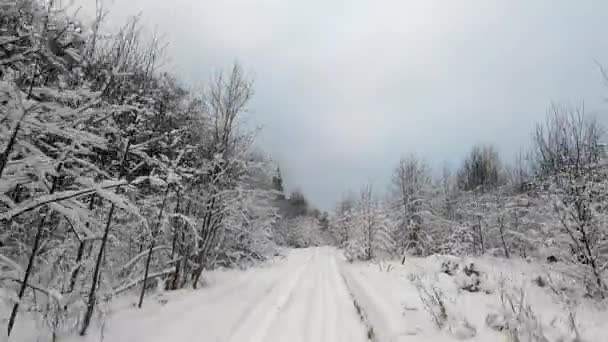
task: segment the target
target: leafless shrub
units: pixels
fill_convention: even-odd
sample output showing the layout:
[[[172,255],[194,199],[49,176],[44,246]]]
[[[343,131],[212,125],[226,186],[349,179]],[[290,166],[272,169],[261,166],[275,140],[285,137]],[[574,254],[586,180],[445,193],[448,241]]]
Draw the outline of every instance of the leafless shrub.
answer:
[[[606,255],[606,210],[604,204],[607,198],[608,180],[601,163],[602,146],[601,142],[606,132],[596,119],[585,115],[584,107],[572,108],[554,106],[545,123],[537,126],[535,138],[535,146],[537,158],[537,174],[548,181],[550,190],[554,197],[554,211],[560,223],[560,229],[556,235],[560,238],[562,244],[570,249],[571,255],[570,261],[579,266],[590,297],[605,298],[608,290],[602,274],[608,259]]]
[[[413,283],[418,291],[419,297],[425,309],[431,316],[438,329],[442,329],[446,324],[448,317],[444,295],[440,288],[434,286],[430,286],[423,283],[419,276],[413,275],[410,279]]]
[[[522,342],[541,342],[556,341],[563,342],[567,341],[576,342],[582,341],[576,321],[575,314],[571,311],[564,315],[565,320],[561,320],[556,317],[552,321],[550,325],[544,325],[540,318],[534,311],[531,306],[527,301],[525,292],[522,288],[516,289],[507,289],[503,278],[499,293],[502,311],[499,313],[491,313],[486,316],[486,325],[493,330],[506,333],[511,341]],[[561,327],[560,322],[564,324]]]
[[[378,265],[380,272],[389,272],[393,269],[393,265],[389,263],[387,264],[383,263],[385,262],[380,261],[378,264]]]
[[[455,276],[454,280],[460,290],[464,290],[470,292],[478,292],[482,289],[481,282],[481,272],[476,267],[474,263],[464,264],[451,260],[442,261],[440,272],[451,276]]]
[[[502,317],[504,324],[500,325],[494,324],[494,329],[501,331],[505,331],[512,341],[546,342],[549,341],[543,330],[543,327],[539,319],[530,306],[526,303],[525,292],[521,289],[514,293],[510,293],[503,286],[500,293],[500,298],[503,310]],[[490,327],[492,321],[490,315],[486,318],[486,322]]]

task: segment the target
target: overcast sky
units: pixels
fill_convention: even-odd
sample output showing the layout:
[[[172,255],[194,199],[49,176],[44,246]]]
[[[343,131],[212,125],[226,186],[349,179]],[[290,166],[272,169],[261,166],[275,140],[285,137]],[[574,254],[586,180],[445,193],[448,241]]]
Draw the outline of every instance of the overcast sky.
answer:
[[[258,143],[280,164],[288,188],[300,187],[314,205],[330,210],[344,191],[369,181],[383,190],[397,161],[405,153],[416,152],[438,167],[444,160],[456,167],[472,145],[478,143],[494,143],[506,159],[528,143],[534,123],[543,118],[550,103],[585,104],[586,110],[606,119],[608,89],[603,82],[595,61],[608,65],[608,1],[504,0],[450,1],[408,0],[306,0],[106,0],[111,11],[111,23],[120,23],[129,15],[142,11],[146,26],[157,26],[169,42],[172,69],[188,84],[202,84],[213,71],[239,61],[255,78],[255,97],[250,107],[251,119],[265,127]]]

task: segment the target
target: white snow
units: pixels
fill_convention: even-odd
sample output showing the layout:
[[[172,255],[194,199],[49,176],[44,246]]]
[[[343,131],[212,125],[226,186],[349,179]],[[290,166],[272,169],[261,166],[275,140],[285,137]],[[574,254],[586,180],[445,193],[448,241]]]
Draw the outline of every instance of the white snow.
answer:
[[[242,271],[215,271],[206,274],[206,286],[201,289],[158,294],[147,299],[142,310],[132,307],[136,299],[130,298],[114,308],[115,312],[105,325],[103,336],[104,341],[120,342],[213,341],[240,342],[326,341],[339,342],[361,342],[368,341],[366,329],[357,313],[339,270],[339,266],[343,261],[341,252],[331,248],[322,247],[290,251],[286,258],[273,264]],[[99,341],[101,336],[98,328],[86,337],[85,341]],[[82,340],[74,337],[72,341]]]
[[[436,342],[464,340],[475,341],[509,341],[506,331],[498,332],[488,326],[485,319],[489,315],[503,312],[500,297],[500,280],[504,281],[507,288],[517,291],[522,290],[525,295],[525,304],[529,306],[541,323],[543,331],[550,341],[575,341],[569,325],[568,314],[573,312],[582,341],[604,341],[608,330],[608,312],[604,304],[572,292],[565,296],[558,296],[547,286],[541,288],[534,283],[534,278],[540,275],[546,279],[549,274],[558,287],[565,287],[559,273],[548,265],[540,265],[520,260],[509,260],[489,257],[460,259],[454,257],[433,256],[426,258],[407,258],[404,265],[394,262],[382,264],[374,263],[363,263],[345,264],[343,272],[356,298],[367,314],[378,341],[393,341]],[[441,330],[436,327],[421,301],[419,293],[413,281],[415,275],[429,288],[437,287],[443,294],[448,317],[446,324]],[[464,275],[450,276],[440,271],[441,260],[452,259],[468,265],[472,261],[481,272],[481,291],[473,293],[458,289],[463,279]]]
[[[280,342],[284,341],[345,342],[399,342],[508,341],[507,332],[495,330],[505,324],[514,324],[513,317],[506,316],[500,298],[500,281],[505,282],[504,288],[524,291],[526,304],[530,306],[549,341],[574,341],[574,331],[569,327],[568,314],[573,313],[582,341],[603,341],[608,329],[608,310],[599,302],[584,298],[575,290],[578,285],[567,283],[560,275],[555,264],[536,264],[520,260],[510,260],[488,257],[463,259],[445,256],[433,256],[426,258],[407,258],[403,266],[398,262],[347,263],[340,250],[328,247],[286,250],[286,257],[246,270],[218,270],[205,273],[205,286],[198,290],[162,291],[147,297],[143,309],[136,309],[136,296],[124,295],[114,302],[101,332],[99,324],[85,337],[62,337],[61,341],[76,342],[110,341],[115,342],[215,341],[228,342]],[[429,288],[436,287],[441,291],[447,312],[447,320],[441,329],[436,326],[422,302],[420,292],[414,284],[418,281]],[[439,270],[444,260],[451,260],[462,265],[474,262],[481,275],[481,291],[472,293],[459,289],[468,280],[464,274],[447,275]],[[36,341],[35,330],[21,319],[10,341]],[[573,290],[566,297],[553,293],[550,286],[539,287],[533,279],[540,275],[547,279],[550,274],[554,287],[569,292],[569,284]]]

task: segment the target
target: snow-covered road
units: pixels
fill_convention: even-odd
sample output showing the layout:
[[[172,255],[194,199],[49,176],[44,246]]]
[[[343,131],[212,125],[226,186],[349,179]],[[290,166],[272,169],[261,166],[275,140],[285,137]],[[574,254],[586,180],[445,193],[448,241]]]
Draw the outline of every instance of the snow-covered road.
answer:
[[[545,287],[538,286],[534,280],[541,274],[548,278],[547,265],[530,263],[526,260],[511,260],[489,257],[461,259],[449,256],[411,257],[403,264],[399,261],[385,261],[345,263],[341,251],[331,247],[285,250],[285,256],[246,270],[216,270],[205,273],[205,286],[198,290],[191,289],[167,292],[147,293],[143,309],[136,309],[137,298],[136,293],[118,298],[108,307],[100,305],[107,315],[101,328],[96,325],[84,339],[77,336],[61,337],[62,342],[208,342],[452,342],[465,339],[471,342],[501,341],[509,339],[510,332],[488,324],[488,317],[508,317],[513,310],[501,300],[502,293],[526,293],[526,307],[533,308],[534,316],[516,326],[518,330],[541,326],[550,341],[572,341],[571,319],[575,316],[578,329],[586,336],[585,341],[605,341],[607,312],[604,305],[598,305],[591,299],[578,298],[581,304],[572,307],[573,312],[564,310],[562,301]],[[482,290],[474,292],[463,291],[461,284],[469,279],[462,274],[448,275],[440,269],[446,260],[457,262],[461,265],[476,265]],[[431,287],[440,292],[446,316],[442,328],[437,327],[430,312],[429,302],[422,302]],[[42,341],[44,326],[17,325],[16,333],[10,341]],[[557,272],[550,278],[560,280]],[[504,289],[498,286],[507,279]]]
[[[213,341],[240,342],[308,341],[323,342],[359,342],[368,341],[367,330],[359,317],[339,269],[341,253],[331,248],[313,248],[293,251],[284,259],[271,266],[227,274],[213,279],[209,286],[201,290],[171,296],[163,306],[152,302],[142,311],[133,309],[121,310],[108,323],[103,340],[120,342]]]

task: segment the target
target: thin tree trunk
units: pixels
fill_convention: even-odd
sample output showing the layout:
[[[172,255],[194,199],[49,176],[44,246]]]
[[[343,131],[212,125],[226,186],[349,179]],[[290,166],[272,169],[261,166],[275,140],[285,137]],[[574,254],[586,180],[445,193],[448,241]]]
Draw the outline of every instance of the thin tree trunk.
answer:
[[[201,249],[196,260],[198,265],[197,268],[194,273],[192,278],[193,282],[193,285],[192,283],[194,289],[197,289],[198,283],[202,274],[203,268],[203,262],[205,258],[205,251]]]
[[[504,237],[504,220],[503,218],[499,218],[499,230],[502,243],[505,255],[505,256],[508,260],[510,258],[510,254]]]
[[[584,247],[585,247],[584,251],[586,254],[586,259],[588,260],[589,264],[592,268],[592,269],[601,298],[602,299],[606,298],[604,293],[605,289],[599,268],[596,262],[596,259],[590,245],[589,239],[587,235],[584,227],[581,227],[580,230],[582,234]]]
[[[10,154],[17,140],[18,133],[20,129],[21,124],[27,114],[27,110],[23,109],[23,104],[19,103],[20,108],[23,112],[12,131],[9,141],[3,152],[0,155],[0,178],[1,178],[6,165],[7,165]],[[20,102],[20,97],[19,100]]]
[[[46,211],[40,219],[37,230],[32,249],[24,277],[23,281],[21,284],[18,296],[18,301],[14,305],[8,323],[8,335],[10,336],[13,327],[18,313],[20,302],[24,296],[28,281],[31,274],[36,255],[38,252],[44,226],[47,219],[50,214],[50,209],[47,207]],[[57,188],[59,180],[59,176],[55,176],[50,190],[50,194],[53,194]],[[57,173],[61,172],[62,164],[59,164],[56,169]]]
[[[195,290],[201,277],[204,264],[203,263],[206,259],[209,251],[214,242],[218,232],[220,223],[223,219],[223,213],[220,213],[216,219],[212,221],[209,221],[209,232],[206,236],[205,240],[202,245],[198,260],[199,266],[195,275],[194,276],[194,281],[193,286]]]
[[[175,223],[173,231],[172,247],[171,254],[171,260],[173,260],[176,252],[177,244],[177,240],[179,232],[179,222],[174,221]],[[178,193],[177,197],[177,201],[174,213],[178,214],[180,209],[180,197]]]
[[[38,72],[36,69],[38,69],[39,65],[39,63],[38,58],[34,66],[34,70],[31,78],[27,96],[27,100],[29,100],[31,97],[33,89],[35,79],[38,77]]]
[[[159,228],[166,202],[170,189],[170,185],[168,185],[164,195],[160,210],[158,215],[156,224],[152,232],[152,239],[146,262],[145,269],[144,277],[138,305],[138,309],[142,307],[145,292],[146,284],[148,278],[149,272],[149,268],[156,240],[156,232]]]
[[[71,275],[69,289],[68,288],[68,293],[69,293],[73,292],[80,269],[81,265],[80,264],[82,260],[83,257],[86,244],[85,243],[86,240],[82,240],[79,244],[77,255],[75,263],[76,263],[76,267],[73,271]]]
[[[91,287],[87,306],[87,310],[84,317],[83,322],[83,326],[80,332],[81,337],[85,335],[91,320],[96,302],[96,297],[97,283],[101,269],[101,265],[105,248],[107,241],[111,224],[112,219],[115,208],[115,204],[112,204],[107,219],[101,244],[96,263],[93,275],[93,279]]]
[[[193,282],[193,288],[196,289],[199,280],[203,270],[203,262],[205,258],[205,253],[208,239],[211,234],[212,227],[211,226],[211,221],[215,205],[216,199],[214,195],[209,201],[206,206],[206,210],[205,217],[203,221],[202,232],[202,247],[198,255],[196,260],[198,265],[192,276]]]
[[[22,281],[18,295],[18,301],[14,305],[9,319],[8,326],[8,336],[10,336],[11,332],[17,316],[19,308],[19,304],[24,295],[30,275],[31,275],[32,269],[38,249],[43,229],[48,213],[47,211],[40,219],[29,260],[24,277],[23,281]]]
[[[186,232],[181,225],[179,248],[180,253],[182,256],[176,265],[176,271],[174,279],[174,289],[180,288],[185,286],[185,275],[187,275],[189,271],[187,267],[189,259],[189,255],[190,247],[186,243]],[[191,206],[192,202],[188,200],[188,204],[184,213],[186,215],[191,215]],[[196,239],[196,236],[193,236],[193,239]],[[186,246],[185,251],[184,246]]]
[[[177,247],[177,243],[178,231],[177,224],[174,228],[172,240],[171,255],[170,259],[173,260],[175,256]]]
[[[208,247],[211,243],[211,241],[215,235],[212,231],[208,233],[205,241],[203,241],[202,246],[197,258],[197,262],[198,266],[196,270],[193,275],[193,288],[196,289],[204,268],[204,264],[206,260]],[[208,229],[211,230],[215,228],[211,227]]]
[[[93,253],[94,244],[94,240],[92,241],[88,244],[88,246],[86,256],[86,258],[89,258]]]
[[[84,317],[82,328],[80,332],[80,337],[85,335],[91,320],[96,302],[96,293],[99,277],[100,279],[101,266],[108,237],[115,208],[115,206],[112,202],[106,224],[94,271],[93,278],[87,305],[87,310]],[[129,149],[131,145],[131,139],[128,139],[126,145],[125,150],[120,165],[120,175],[119,179],[121,179],[125,173],[125,169],[124,165],[126,161]]]
[[[72,292],[74,288],[81,268],[81,264],[83,257],[86,244],[86,240],[81,240],[79,246],[76,261],[76,267],[71,275],[70,286],[68,292]],[[90,198],[88,210],[90,211],[93,209],[94,205],[95,193]],[[90,223],[86,222],[85,226],[88,230]]]
[[[181,281],[179,285],[180,289],[185,287],[188,280],[188,275],[191,269],[189,263],[188,265],[190,255],[190,251],[191,249],[190,245],[187,245],[184,255],[185,257],[183,261],[182,262],[182,268]]]
[[[178,249],[181,247],[178,240],[182,230],[181,223],[180,221],[176,221],[175,224],[173,234],[172,250],[171,255],[171,260],[174,260],[176,254],[180,254],[179,253]],[[177,280],[179,276],[179,271],[181,260],[175,263],[175,269],[172,281],[169,289],[174,290],[176,289]],[[175,211],[175,213],[179,213],[180,209],[180,203],[181,197],[178,193],[177,197],[177,201]]]
[[[479,218],[478,223],[479,221],[478,230],[479,239],[480,241],[481,255],[485,254],[485,249],[483,235],[481,218]]]
[[[175,269],[172,280],[170,289],[172,290],[176,290],[177,288],[179,278],[180,274],[180,269],[182,261],[181,258],[175,264]]]
[[[152,239],[148,253],[146,261],[145,268],[144,278],[142,282],[142,288],[139,299],[138,308],[142,307],[145,291],[146,285],[147,279],[148,281],[149,270],[153,249],[155,245],[155,239],[153,236]]]

